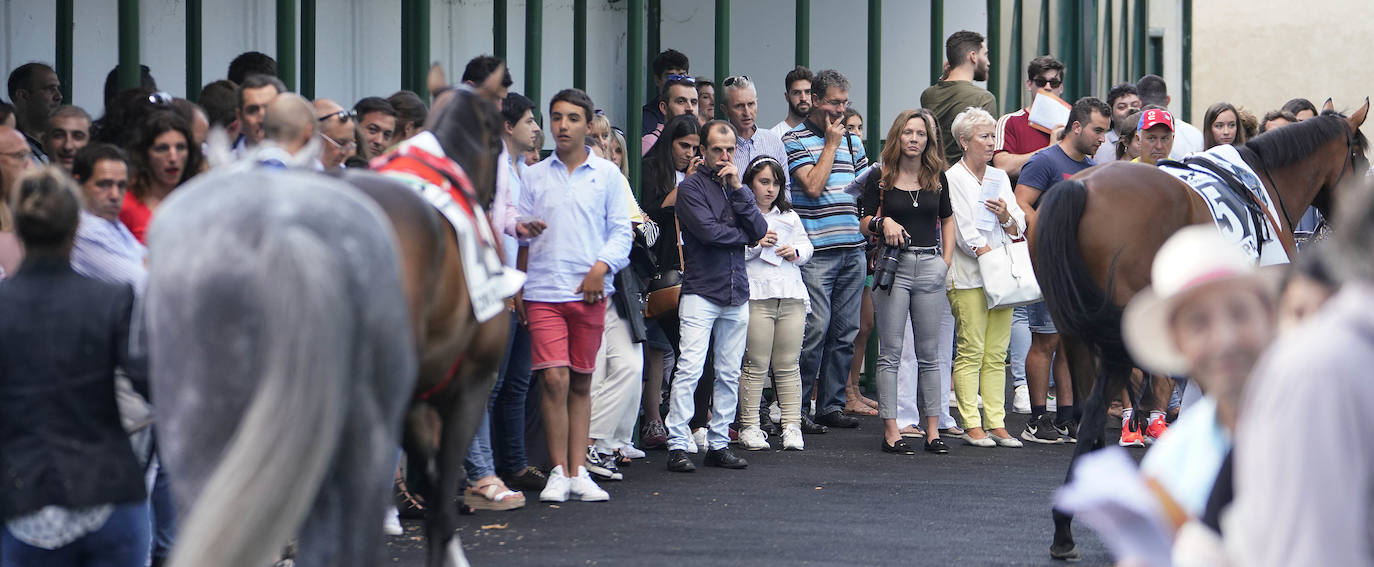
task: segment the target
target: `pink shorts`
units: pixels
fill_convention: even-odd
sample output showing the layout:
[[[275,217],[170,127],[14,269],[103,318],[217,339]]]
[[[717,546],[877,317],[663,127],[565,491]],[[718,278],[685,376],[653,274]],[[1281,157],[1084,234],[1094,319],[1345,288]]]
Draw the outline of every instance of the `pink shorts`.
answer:
[[[559,367],[569,367],[574,373],[589,374],[593,372],[602,337],[608,301],[590,304],[578,301],[563,303],[525,302],[531,345],[531,370],[537,370]]]

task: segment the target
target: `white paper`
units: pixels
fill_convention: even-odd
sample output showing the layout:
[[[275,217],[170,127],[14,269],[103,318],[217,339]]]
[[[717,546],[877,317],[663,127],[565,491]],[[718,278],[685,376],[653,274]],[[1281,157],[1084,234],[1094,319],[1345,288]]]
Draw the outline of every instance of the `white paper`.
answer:
[[[1067,121],[1072,107],[1060,98],[1046,91],[1042,90],[1037,93],[1030,109],[1028,117],[1029,123],[1033,126],[1039,126],[1042,131],[1051,132],[1054,128],[1067,125]]]
[[[772,247],[763,247],[760,254],[760,259],[772,265],[777,266],[787,261],[776,253],[778,246],[792,242],[792,225],[782,222],[781,218],[773,218],[768,221],[769,230],[772,230],[777,236],[777,242]]]
[[[1110,447],[1081,456],[1074,468],[1072,480],[1057,491],[1054,501],[1056,507],[1075,516],[1092,528],[1120,562],[1136,561],[1141,564],[1165,566],[1170,565],[1172,539],[1162,511],[1144,482],[1133,459],[1120,447]]]
[[[977,206],[981,209],[975,220],[977,229],[984,231],[995,231],[1000,224],[995,213],[988,209],[984,203],[989,200],[996,200],[1002,193],[1001,178],[997,176],[985,176]]]

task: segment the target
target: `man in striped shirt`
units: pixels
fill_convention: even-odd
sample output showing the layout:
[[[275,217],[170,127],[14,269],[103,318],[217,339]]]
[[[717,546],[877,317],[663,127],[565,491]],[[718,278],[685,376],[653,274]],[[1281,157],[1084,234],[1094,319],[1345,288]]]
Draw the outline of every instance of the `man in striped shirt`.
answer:
[[[811,261],[802,266],[802,275],[810,296],[811,310],[808,316],[800,363],[805,401],[816,387],[816,424],[835,427],[857,427],[857,419],[842,414],[845,401],[844,388],[854,354],[854,342],[859,325],[862,293],[866,271],[856,198],[843,190],[868,164],[860,138],[846,133],[842,117],[849,104],[849,81],[836,70],[822,70],[813,77],[811,93],[812,105],[807,119],[783,136],[791,182],[791,201],[816,250]],[[803,410],[802,423],[805,433],[820,432]]]
[[[118,218],[129,179],[128,161],[123,151],[111,144],[91,144],[78,151],[73,161],[72,175],[80,184],[84,199],[84,206],[71,257],[72,268],[82,275],[106,281],[130,284],[139,295],[148,274],[143,262],[147,251]]]

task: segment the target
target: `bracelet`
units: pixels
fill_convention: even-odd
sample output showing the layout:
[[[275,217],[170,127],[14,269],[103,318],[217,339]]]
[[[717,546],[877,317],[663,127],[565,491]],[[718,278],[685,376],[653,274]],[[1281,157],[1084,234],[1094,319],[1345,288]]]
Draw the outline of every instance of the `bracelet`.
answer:
[[[1015,223],[1014,218],[1009,216],[1008,220],[1005,222],[999,224],[1003,228],[1009,228]]]

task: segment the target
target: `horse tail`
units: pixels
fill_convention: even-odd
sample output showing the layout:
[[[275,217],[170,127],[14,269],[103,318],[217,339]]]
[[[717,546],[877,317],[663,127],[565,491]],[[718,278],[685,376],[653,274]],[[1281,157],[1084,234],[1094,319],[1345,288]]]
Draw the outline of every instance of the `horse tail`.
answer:
[[[343,305],[351,305],[345,265],[329,242],[306,226],[267,226],[253,253],[259,263],[247,289],[211,288],[217,299],[252,310],[260,322],[259,351],[242,353],[258,359],[259,385],[239,426],[181,528],[170,564],[176,566],[233,566],[269,564],[301,526],[334,459],[347,409],[347,387],[354,342],[360,332],[357,319]]]
[[[1035,234],[1036,274],[1053,320],[1059,332],[1079,337],[1099,356],[1126,355],[1121,336],[1121,309],[1113,304],[1105,292],[1092,278],[1080,249],[1079,226],[1087,204],[1087,189],[1082,180],[1071,179],[1055,183],[1044,195],[1039,207]],[[1112,288],[1115,270],[1115,258],[1107,282],[1107,290]]]

